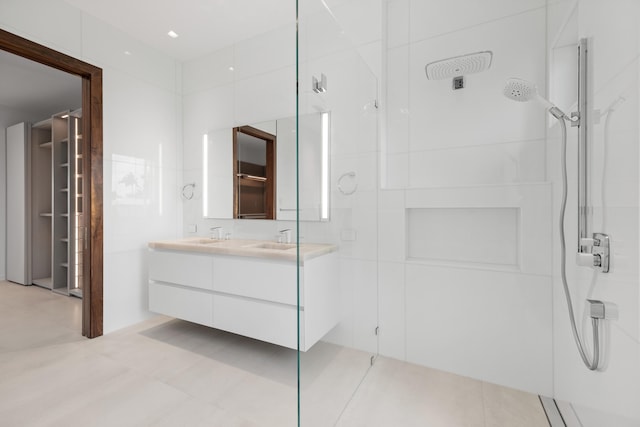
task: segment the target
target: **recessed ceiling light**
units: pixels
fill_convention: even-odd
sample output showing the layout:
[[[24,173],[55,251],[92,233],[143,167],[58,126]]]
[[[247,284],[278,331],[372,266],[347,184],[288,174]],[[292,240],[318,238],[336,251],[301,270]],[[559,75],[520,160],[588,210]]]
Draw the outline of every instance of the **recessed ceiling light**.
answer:
[[[133,54],[129,51],[124,51],[124,54],[128,56],[132,55]]]
[[[228,67],[229,71],[234,71],[234,67],[233,66],[229,66],[231,67]]]
[[[177,38],[178,36],[178,34],[172,30],[167,33],[171,38]]]

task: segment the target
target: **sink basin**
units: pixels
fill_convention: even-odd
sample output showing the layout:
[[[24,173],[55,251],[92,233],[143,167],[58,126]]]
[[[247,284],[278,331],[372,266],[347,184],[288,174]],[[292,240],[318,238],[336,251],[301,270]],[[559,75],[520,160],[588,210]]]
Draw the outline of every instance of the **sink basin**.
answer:
[[[223,240],[214,239],[206,238],[201,238],[203,239],[199,239],[185,240],[185,243],[201,244],[205,245],[218,244],[223,242]]]
[[[296,248],[296,244],[274,243],[276,242],[265,242],[267,243],[262,243],[255,245],[248,246],[248,247],[261,249],[280,250],[287,250],[291,249]]]

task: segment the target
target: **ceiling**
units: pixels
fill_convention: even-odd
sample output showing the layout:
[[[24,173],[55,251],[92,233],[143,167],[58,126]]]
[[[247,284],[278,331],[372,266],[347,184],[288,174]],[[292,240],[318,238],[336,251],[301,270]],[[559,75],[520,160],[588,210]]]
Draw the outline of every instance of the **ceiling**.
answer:
[[[81,78],[0,50],[0,105],[31,115],[35,120],[42,119],[62,111],[81,108],[82,90]]]
[[[237,42],[295,22],[296,0],[164,0],[160,2],[156,0],[65,0],[66,2],[128,34],[134,38],[180,61],[187,61],[204,55]],[[170,30],[175,31],[180,37],[170,38],[167,34]]]

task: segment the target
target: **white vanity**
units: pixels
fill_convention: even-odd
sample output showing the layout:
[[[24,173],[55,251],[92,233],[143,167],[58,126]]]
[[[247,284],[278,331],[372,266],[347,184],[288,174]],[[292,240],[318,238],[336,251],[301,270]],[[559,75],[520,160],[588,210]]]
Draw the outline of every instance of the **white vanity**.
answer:
[[[181,240],[149,242],[149,309],[155,312],[295,349],[298,344],[297,330],[298,314],[300,323],[300,350],[307,351],[339,322],[339,303],[337,246],[325,244],[300,244],[299,294],[298,289],[297,249],[295,245],[253,240],[219,240],[193,238]]]

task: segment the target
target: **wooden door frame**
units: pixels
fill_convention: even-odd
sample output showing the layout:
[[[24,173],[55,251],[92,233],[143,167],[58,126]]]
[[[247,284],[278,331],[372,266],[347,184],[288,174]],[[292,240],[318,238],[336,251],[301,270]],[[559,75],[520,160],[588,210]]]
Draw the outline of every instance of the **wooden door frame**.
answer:
[[[85,248],[83,254],[83,274],[84,278],[82,312],[82,334],[90,339],[103,335],[103,166],[102,69],[21,37],[0,29],[0,49],[27,59],[32,60],[82,78],[83,167],[85,193],[88,189],[89,197],[83,197],[85,222],[85,227],[88,218],[88,232],[85,238]]]

